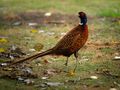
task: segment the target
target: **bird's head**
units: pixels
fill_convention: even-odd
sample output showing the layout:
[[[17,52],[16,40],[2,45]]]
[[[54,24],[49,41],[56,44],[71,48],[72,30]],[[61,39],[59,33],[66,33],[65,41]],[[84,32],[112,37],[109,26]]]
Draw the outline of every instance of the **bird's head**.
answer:
[[[80,20],[81,25],[84,25],[82,26],[86,25],[87,21],[87,17],[85,13],[83,12],[79,12],[78,15],[81,21]]]

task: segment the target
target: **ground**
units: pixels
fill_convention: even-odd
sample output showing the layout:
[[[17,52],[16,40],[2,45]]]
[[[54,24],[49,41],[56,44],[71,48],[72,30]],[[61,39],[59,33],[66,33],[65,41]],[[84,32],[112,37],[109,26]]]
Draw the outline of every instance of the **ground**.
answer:
[[[27,57],[28,55],[32,55],[40,51],[46,50],[54,46],[65,33],[74,27],[80,22],[77,16],[77,12],[82,10],[86,12],[88,16],[89,38],[85,45],[79,52],[79,60],[80,64],[79,64],[75,73],[72,72],[75,66],[75,60],[74,56],[70,56],[68,66],[64,65],[66,57],[60,56],[47,56],[23,63],[17,67],[11,68],[7,68],[3,70],[0,70],[0,84],[1,90],[17,90],[15,89],[24,90],[35,90],[39,89],[52,90],[105,90],[113,89],[118,90],[120,89],[120,61],[113,58],[120,55],[120,15],[119,10],[120,1],[118,0],[114,1],[94,0],[88,3],[88,0],[72,0],[68,1],[62,0],[55,3],[55,1],[48,2],[47,0],[41,0],[37,1],[31,0],[11,0],[9,1],[5,0],[1,0],[1,5],[0,9],[2,13],[1,12],[0,19],[0,61],[2,66],[3,62],[17,60],[21,58]],[[30,71],[30,74],[23,73],[22,70],[26,70]],[[18,51],[12,50],[15,46],[20,49]],[[30,83],[28,83],[24,80],[30,80]],[[12,59],[10,56],[6,57],[9,53],[12,57]],[[50,16],[46,16],[45,14],[51,14]],[[69,4],[69,8],[64,6],[68,6]],[[19,7],[18,5],[19,2]],[[23,52],[21,53],[18,52]]]

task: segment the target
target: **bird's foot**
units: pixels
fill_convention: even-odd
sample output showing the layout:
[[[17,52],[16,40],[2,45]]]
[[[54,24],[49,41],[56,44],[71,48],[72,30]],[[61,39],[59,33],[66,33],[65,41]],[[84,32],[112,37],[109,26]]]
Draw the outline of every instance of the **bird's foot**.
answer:
[[[69,70],[67,74],[69,76],[75,76],[75,71],[73,70]]]

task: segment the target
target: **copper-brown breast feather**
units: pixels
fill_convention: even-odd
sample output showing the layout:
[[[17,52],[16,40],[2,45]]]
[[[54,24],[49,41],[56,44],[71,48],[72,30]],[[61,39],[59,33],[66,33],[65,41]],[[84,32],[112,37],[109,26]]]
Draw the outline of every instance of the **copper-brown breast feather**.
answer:
[[[74,28],[69,32],[56,44],[54,48],[57,50],[62,49],[69,49],[73,46],[75,42],[78,42],[76,41],[80,38],[81,34],[81,26],[79,25]]]

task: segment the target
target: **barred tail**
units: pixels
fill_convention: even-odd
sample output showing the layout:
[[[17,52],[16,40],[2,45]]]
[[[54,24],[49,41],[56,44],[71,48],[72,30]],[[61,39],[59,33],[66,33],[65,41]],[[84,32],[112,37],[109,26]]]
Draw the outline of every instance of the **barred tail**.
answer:
[[[16,64],[21,63],[26,61],[35,59],[43,56],[53,54],[53,49],[48,49],[50,50],[47,50],[43,52],[30,56],[26,58],[20,60],[12,63],[8,65],[11,65],[9,66]]]

